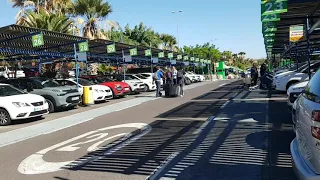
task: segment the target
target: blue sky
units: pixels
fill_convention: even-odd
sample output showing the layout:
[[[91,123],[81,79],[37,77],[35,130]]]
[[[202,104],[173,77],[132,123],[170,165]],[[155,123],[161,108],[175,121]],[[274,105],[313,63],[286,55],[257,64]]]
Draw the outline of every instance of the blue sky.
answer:
[[[177,22],[179,22],[179,32],[180,46],[189,45],[202,44],[209,41],[217,46],[221,50],[230,50],[235,53],[243,51],[247,53],[247,57],[254,58],[260,58],[265,57],[265,53],[262,34],[261,35],[260,8],[260,1],[254,0],[238,1],[234,0],[163,0],[159,1],[151,0],[107,0],[113,7],[113,12],[109,17],[110,20],[119,22],[121,26],[125,26],[128,22],[131,27],[142,22],[159,32],[167,33],[177,36]],[[6,0],[0,8],[0,27],[14,23],[18,9],[11,8],[11,4]],[[171,11],[184,10],[179,15],[179,21],[177,21],[177,16],[171,13]]]

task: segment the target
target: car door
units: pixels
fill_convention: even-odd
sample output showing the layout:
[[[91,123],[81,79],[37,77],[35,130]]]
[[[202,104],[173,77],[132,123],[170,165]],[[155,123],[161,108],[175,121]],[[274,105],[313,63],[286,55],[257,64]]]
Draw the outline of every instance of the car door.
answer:
[[[306,87],[305,92],[301,94],[298,100],[297,105],[297,121],[296,132],[300,153],[307,163],[312,169],[312,170],[318,174],[320,174],[320,117],[313,112],[320,112],[320,71],[318,71],[309,82]]]

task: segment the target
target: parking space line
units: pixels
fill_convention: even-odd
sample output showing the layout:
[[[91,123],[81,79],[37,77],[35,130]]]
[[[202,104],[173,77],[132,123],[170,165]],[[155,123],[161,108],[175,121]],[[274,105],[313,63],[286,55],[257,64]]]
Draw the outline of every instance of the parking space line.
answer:
[[[195,130],[192,134],[200,134],[201,131],[202,133],[203,129],[205,129],[208,124],[216,117],[214,116],[212,116],[208,118],[207,121],[204,122],[199,128]]]
[[[152,180],[156,179],[159,174],[164,170],[167,165],[169,165],[169,164],[179,153],[177,152],[172,153],[169,157],[168,155],[168,158],[163,161],[162,164],[157,167],[151,174],[151,175],[146,178],[146,180]]]

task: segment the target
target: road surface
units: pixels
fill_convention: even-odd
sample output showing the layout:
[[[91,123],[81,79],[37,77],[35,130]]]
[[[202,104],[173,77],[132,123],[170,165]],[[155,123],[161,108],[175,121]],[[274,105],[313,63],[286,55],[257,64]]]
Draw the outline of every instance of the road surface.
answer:
[[[292,170],[289,149],[289,145],[294,136],[291,126],[291,118],[286,108],[285,95],[256,90],[251,92],[242,89],[239,82],[229,80],[199,83],[189,86],[184,97],[180,98],[155,98],[153,93],[149,94],[142,94],[110,102],[93,107],[83,108],[49,115],[46,119],[29,122],[18,122],[14,125],[6,127],[0,127],[0,167],[2,171],[0,179],[9,180],[44,180],[48,179],[65,180],[130,180],[160,179],[207,180],[263,180],[272,179],[291,180],[295,178]]]

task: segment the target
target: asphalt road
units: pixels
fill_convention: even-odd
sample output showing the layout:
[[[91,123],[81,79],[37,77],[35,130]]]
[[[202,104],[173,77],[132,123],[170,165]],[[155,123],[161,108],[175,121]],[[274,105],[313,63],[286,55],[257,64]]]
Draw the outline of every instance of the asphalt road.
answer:
[[[44,180],[48,179],[65,180],[116,180],[173,179],[194,180],[198,179],[215,180],[293,180],[294,176],[291,165],[289,145],[294,136],[291,127],[291,117],[287,110],[284,95],[257,90],[250,92],[241,89],[240,82],[230,81],[216,81],[190,86],[183,98],[156,98],[148,94],[143,94],[101,105],[96,109],[91,107],[84,110],[79,109],[50,116],[44,120],[25,123],[21,122],[5,130],[0,128],[0,155],[1,180]]]

